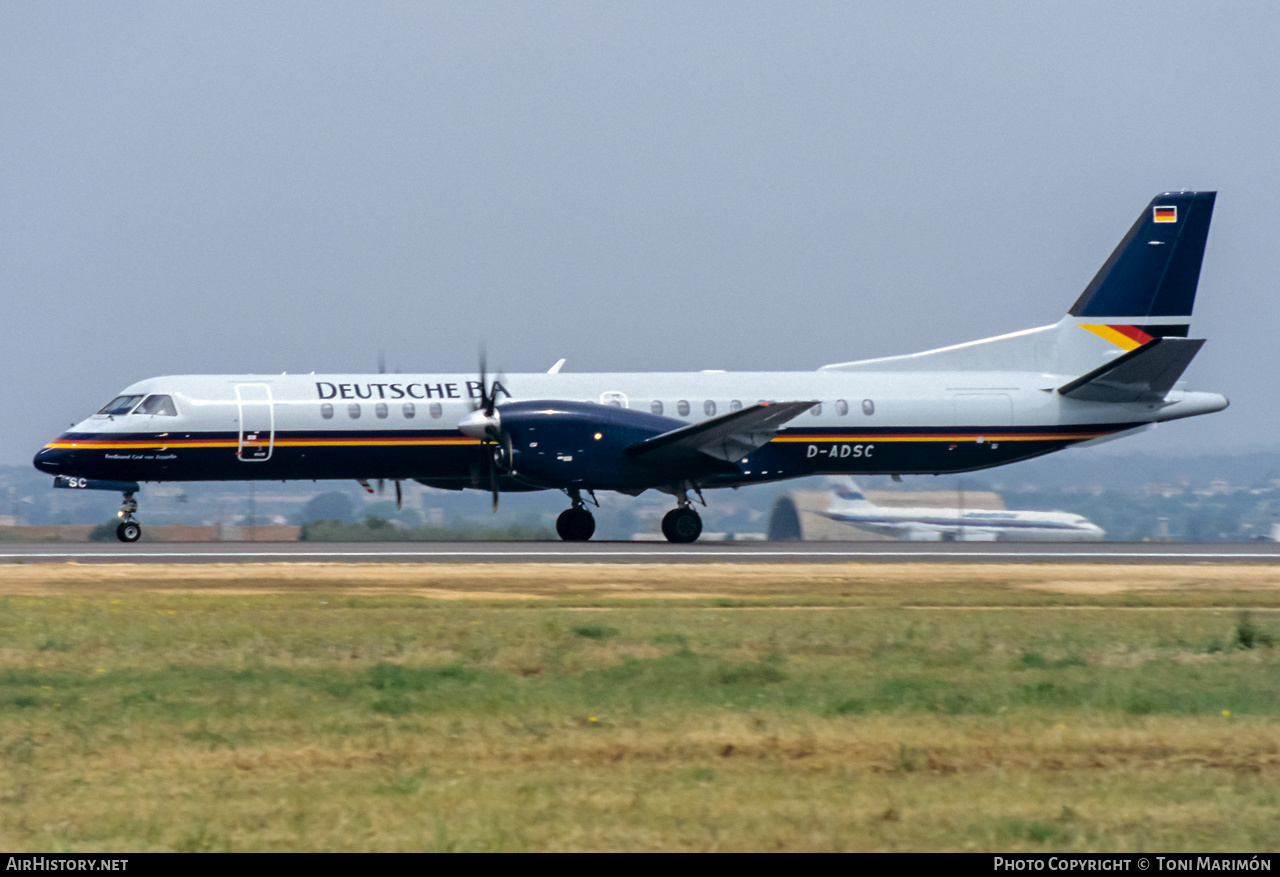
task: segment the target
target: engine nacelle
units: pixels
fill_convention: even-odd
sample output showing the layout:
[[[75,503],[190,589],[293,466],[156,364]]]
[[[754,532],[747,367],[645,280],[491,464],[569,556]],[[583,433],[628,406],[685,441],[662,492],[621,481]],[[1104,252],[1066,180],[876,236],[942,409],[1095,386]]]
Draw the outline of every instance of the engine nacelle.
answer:
[[[628,446],[687,425],[684,421],[607,405],[566,401],[526,401],[503,404],[497,408],[504,443],[510,439],[510,477],[537,487],[622,490],[635,490],[668,485],[679,480],[691,480],[737,468],[710,457],[689,463],[676,472],[670,463],[659,465],[622,453]]]

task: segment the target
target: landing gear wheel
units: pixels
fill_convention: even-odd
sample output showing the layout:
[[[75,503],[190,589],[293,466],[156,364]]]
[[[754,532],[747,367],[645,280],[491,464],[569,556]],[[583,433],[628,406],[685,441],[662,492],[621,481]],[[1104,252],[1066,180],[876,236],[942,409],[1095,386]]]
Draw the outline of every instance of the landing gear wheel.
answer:
[[[555,528],[563,541],[588,541],[595,532],[595,522],[593,517],[585,508],[570,508],[559,515]]]
[[[669,542],[676,543],[692,543],[698,539],[702,531],[702,523],[699,515],[692,508],[684,507],[671,510],[665,515],[662,521],[662,532]]]
[[[138,523],[131,521],[119,523],[116,532],[118,540],[122,542],[129,543],[137,542],[140,537],[141,529]]]

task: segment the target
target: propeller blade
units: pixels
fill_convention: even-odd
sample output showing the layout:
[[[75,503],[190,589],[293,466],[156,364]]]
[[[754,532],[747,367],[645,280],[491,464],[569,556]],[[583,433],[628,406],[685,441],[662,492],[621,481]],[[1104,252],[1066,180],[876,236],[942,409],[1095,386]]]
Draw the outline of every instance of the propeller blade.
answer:
[[[498,386],[503,384],[506,376],[503,369],[499,368],[491,385],[487,388],[491,398],[490,404],[496,406],[497,398],[497,390]]]
[[[463,419],[459,426],[464,433],[480,439],[480,464],[487,471],[489,486],[492,496],[493,512],[497,511],[499,504],[498,470],[493,461],[491,444],[500,441],[501,431],[496,411],[496,395],[489,386],[486,349],[482,342],[479,354],[479,369],[480,399],[471,415]],[[483,417],[478,416],[482,410]]]
[[[396,507],[397,511],[401,511],[402,501],[402,494],[401,483],[398,479],[393,482],[395,487]]]
[[[479,380],[481,396],[479,402],[476,406],[477,411],[483,409],[488,416],[492,415],[488,400],[487,381],[487,357],[484,345],[482,343],[479,354]]]

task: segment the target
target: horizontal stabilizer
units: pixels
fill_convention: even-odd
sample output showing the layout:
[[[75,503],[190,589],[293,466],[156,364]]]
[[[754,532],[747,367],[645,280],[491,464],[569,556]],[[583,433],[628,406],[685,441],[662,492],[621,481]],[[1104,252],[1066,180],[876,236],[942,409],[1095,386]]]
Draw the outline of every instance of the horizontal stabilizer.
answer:
[[[1172,337],[1159,337],[1060,387],[1058,393],[1072,399],[1093,402],[1154,402],[1163,400],[1204,343],[1203,339],[1191,339]]]
[[[768,443],[785,423],[817,404],[816,400],[801,402],[762,403],[701,422],[667,432],[629,446],[623,452],[629,456],[659,455],[663,458],[702,454],[730,463],[736,463],[748,454]]]

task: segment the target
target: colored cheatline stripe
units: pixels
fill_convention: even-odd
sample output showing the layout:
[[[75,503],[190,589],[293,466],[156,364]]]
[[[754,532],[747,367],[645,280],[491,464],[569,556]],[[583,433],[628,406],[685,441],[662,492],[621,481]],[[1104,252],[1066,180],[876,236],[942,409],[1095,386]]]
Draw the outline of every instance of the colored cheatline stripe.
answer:
[[[794,435],[784,434],[773,439],[773,443],[837,443],[926,442],[976,442],[979,438],[986,442],[1046,441],[1083,441],[1109,434],[1110,430],[1101,431],[1025,433],[973,432],[958,434],[900,434]]]
[[[239,446],[235,440],[181,441],[174,442],[159,440],[110,441],[88,440],[76,440],[78,441],[52,442],[44,447],[48,449],[121,450],[138,450],[143,449],[152,450],[174,448],[188,449],[197,448],[235,448]],[[258,444],[257,441],[245,444]]]
[[[1154,212],[1153,221],[1157,223],[1177,223],[1177,206],[1154,206]]]
[[[386,439],[290,439],[280,438],[270,441],[245,441],[245,446],[263,446],[311,448],[320,447],[405,447],[479,445],[479,440],[465,437],[442,437],[415,439],[398,438]],[[238,448],[241,444],[234,439],[224,440],[188,440],[170,441],[154,440],[114,441],[80,440],[72,442],[51,442],[44,447],[52,449],[127,450]]]
[[[1126,350],[1132,350],[1152,340],[1152,336],[1136,326],[1125,325],[1078,324],[1081,328],[1085,329]]]
[[[1078,429],[1070,431],[1017,432],[978,431],[939,433],[865,433],[781,434],[771,440],[775,443],[920,443],[939,442],[954,443],[983,441],[988,443],[1044,441],[1084,441],[1110,434],[1114,429]],[[480,444],[479,440],[460,435],[416,438],[398,437],[295,438],[277,437],[272,441],[245,441],[244,447],[308,448],[343,447],[389,448],[410,447],[471,446]],[[235,438],[200,440],[130,440],[120,441],[85,439],[52,442],[44,446],[49,449],[114,450],[152,450],[237,449],[242,446]]]
[[[385,439],[278,439],[274,442],[277,447],[350,447],[355,446],[378,447],[402,447],[456,445],[480,445],[480,440],[464,437],[450,438],[412,439],[401,438]]]

